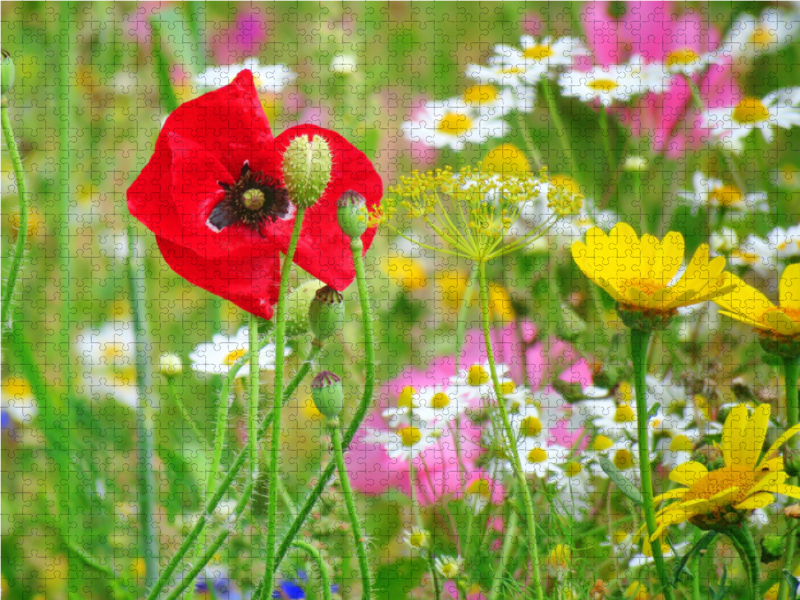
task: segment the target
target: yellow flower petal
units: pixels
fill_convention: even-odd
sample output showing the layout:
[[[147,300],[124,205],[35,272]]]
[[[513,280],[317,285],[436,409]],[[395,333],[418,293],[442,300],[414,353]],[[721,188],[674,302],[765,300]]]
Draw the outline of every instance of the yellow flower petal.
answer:
[[[745,442],[745,436],[748,419],[748,414],[746,406],[742,403],[733,407],[724,424],[722,438],[722,448],[724,463],[727,466],[734,466],[741,463],[742,446]]]
[[[787,308],[796,310],[800,310],[800,263],[787,266],[781,277],[779,288],[780,308]]]
[[[784,462],[782,457],[777,457],[769,460],[763,461],[758,465],[757,470],[761,472],[768,472],[783,471],[784,467]]]
[[[707,469],[702,463],[691,461],[677,466],[670,473],[669,478],[671,481],[691,487],[691,486],[709,473]]]
[[[750,286],[735,275],[730,275],[730,283],[735,286],[733,290],[712,299],[715,303],[733,318],[744,321],[749,320],[760,322],[763,314],[767,311],[776,308],[761,292]]]
[[[765,507],[773,503],[775,498],[772,494],[765,492],[759,492],[752,496],[751,496],[735,506],[736,509],[741,510],[752,510]]]
[[[774,455],[785,442],[798,433],[800,433],[800,424],[797,424],[781,435],[765,454],[762,460],[759,464],[759,468],[768,459]]]
[[[740,467],[745,467],[749,470],[753,470],[757,463],[761,449],[763,445],[769,423],[770,411],[770,407],[767,403],[757,406],[752,417],[748,420],[745,436],[746,444],[741,449],[742,462],[737,464]]]
[[[688,488],[678,488],[659,495],[654,498],[654,505],[656,506],[660,503],[665,500],[682,497],[684,495],[689,491]]]
[[[775,486],[775,491],[780,494],[794,498],[800,499],[800,487],[787,484],[779,484]]]

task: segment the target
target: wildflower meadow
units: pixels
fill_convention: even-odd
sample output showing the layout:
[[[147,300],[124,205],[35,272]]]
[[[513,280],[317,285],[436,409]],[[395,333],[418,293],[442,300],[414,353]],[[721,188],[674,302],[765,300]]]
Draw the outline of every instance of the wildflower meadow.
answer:
[[[2,339],[2,497],[0,595],[17,600],[337,599],[498,600],[797,600],[800,588],[800,4],[793,2],[10,2],[2,2]]]

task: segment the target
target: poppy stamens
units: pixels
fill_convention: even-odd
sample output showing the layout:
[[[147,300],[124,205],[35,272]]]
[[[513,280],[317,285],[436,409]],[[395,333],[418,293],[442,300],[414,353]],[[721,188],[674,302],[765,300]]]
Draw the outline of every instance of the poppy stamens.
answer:
[[[234,184],[219,182],[220,188],[225,192],[224,197],[214,208],[208,218],[207,224],[213,231],[218,232],[225,228],[238,223],[244,224],[251,229],[259,232],[262,224],[285,218],[290,214],[290,205],[288,193],[278,181],[262,172],[252,170],[249,161],[245,161],[241,169],[240,179]]]

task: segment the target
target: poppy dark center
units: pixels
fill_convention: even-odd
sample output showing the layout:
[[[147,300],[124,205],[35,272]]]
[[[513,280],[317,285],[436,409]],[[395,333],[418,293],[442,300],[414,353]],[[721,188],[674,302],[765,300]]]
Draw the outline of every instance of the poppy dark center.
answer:
[[[290,211],[290,205],[288,193],[275,179],[260,171],[251,170],[249,163],[245,162],[242,167],[239,180],[233,184],[218,182],[225,193],[224,197],[211,212],[207,222],[212,229],[218,231],[235,224],[240,223],[258,232],[262,224],[274,222],[275,220],[288,218]]]

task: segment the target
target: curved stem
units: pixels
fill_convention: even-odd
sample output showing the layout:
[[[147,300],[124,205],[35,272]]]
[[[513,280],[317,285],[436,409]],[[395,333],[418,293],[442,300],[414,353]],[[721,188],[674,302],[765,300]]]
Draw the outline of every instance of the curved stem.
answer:
[[[751,588],[753,600],[760,600],[762,596],[760,592],[760,564],[754,540],[748,526],[740,526],[729,527],[725,532],[732,541],[739,554],[741,559],[744,564],[748,574],[748,583]]]
[[[175,391],[174,378],[173,376],[167,376],[167,386],[169,398],[177,405],[183,418],[189,425],[200,443],[205,447],[207,443],[205,436],[200,430],[198,425],[189,413],[180,397]]]
[[[344,436],[343,447],[347,448],[358,430],[369,408],[374,389],[375,379],[375,355],[372,311],[367,287],[362,253],[363,245],[360,238],[354,238],[351,242],[351,247],[354,263],[363,321],[365,346],[366,371],[365,384],[360,404]],[[291,544],[333,475],[335,464],[332,460],[326,467],[292,523],[278,550],[277,557],[273,569],[277,569]]]
[[[550,87],[550,83],[546,76],[542,80],[542,84],[550,115],[556,128],[560,143],[564,152],[568,157],[571,170],[571,176],[577,179],[578,170],[567,134],[562,121],[554,98]]]
[[[25,251],[28,231],[28,210],[27,189],[21,159],[10,122],[8,111],[7,101],[4,97],[0,109],[0,117],[4,139],[9,153],[17,185],[20,205],[19,210],[19,226],[14,254],[8,276],[3,289],[2,300],[2,314],[0,318],[0,337],[5,332],[10,315],[10,309],[13,298],[13,294],[18,274],[20,270]]]
[[[331,600],[331,587],[329,574],[327,566],[322,557],[320,552],[313,546],[303,541],[298,541],[293,542],[292,547],[299,549],[305,552],[315,564],[319,570],[322,589],[322,594],[323,600]]]
[[[489,325],[488,292],[488,285],[485,270],[485,263],[481,262],[478,266],[479,287],[480,291],[482,323],[488,362],[504,433],[509,450],[508,454],[513,468],[514,474],[523,497],[527,535],[527,539],[532,566],[533,585],[535,590],[537,600],[544,600],[544,595],[541,580],[540,563],[535,528],[535,512],[525,475],[522,469],[515,441],[516,439],[512,429],[498,377],[494,358]]]
[[[798,379],[800,368],[800,357],[784,358],[784,377],[785,381],[787,428],[793,427],[800,422],[800,411],[798,407]],[[797,533],[797,528],[791,528],[787,536],[784,554],[784,569],[793,572],[793,564]],[[785,578],[781,578],[779,589],[778,600],[786,600],[789,596],[789,583]],[[796,436],[786,443],[793,449],[797,448]],[[793,477],[789,485],[797,485],[798,477]],[[792,523],[787,523],[787,527],[791,527]]]
[[[528,127],[527,120],[521,110],[516,110],[517,120],[519,126],[522,132],[527,152],[530,154],[534,161],[537,171],[541,170],[543,166],[543,163],[541,155],[534,145],[530,135],[530,132]]]
[[[630,329],[630,343],[634,374],[634,381],[636,396],[637,430],[640,476],[642,484],[642,505],[649,537],[655,534],[657,527],[655,515],[653,486],[650,465],[648,435],[648,410],[646,398],[646,384],[645,380],[647,351],[651,333],[636,329]],[[672,600],[673,596],[671,585],[665,569],[660,539],[656,539],[651,545],[655,565],[663,587],[663,593],[666,600]]]
[[[343,457],[341,433],[337,424],[330,427],[333,444],[334,458],[336,464],[348,514],[351,524],[355,547],[360,569],[362,585],[362,600],[371,600],[371,584],[372,578],[369,568],[365,540],[362,534],[358,517],[353,500],[353,495],[346,469]]]
[[[517,528],[518,515],[516,511],[512,510],[509,519],[502,550],[501,563],[495,573],[489,596],[489,600],[495,600],[500,592],[503,577],[510,555],[514,540],[516,536]]]
[[[180,547],[164,569],[153,587],[147,596],[145,600],[154,600],[166,585],[169,579],[204,529],[207,522],[207,517],[213,513],[245,463],[248,455],[248,448],[242,448],[236,457],[229,471],[219,486],[207,502],[203,513],[193,527],[189,534],[183,541]],[[300,383],[307,375],[315,358],[319,352],[319,348],[313,347],[308,357],[292,381],[284,392],[283,403],[285,404],[296,390]],[[258,432],[258,438],[263,437],[273,420],[272,410],[261,422]],[[242,362],[230,371],[232,379],[244,363]]]
[[[267,538],[265,576],[263,589],[268,596],[272,593],[274,576],[276,527],[277,523],[277,480],[279,476],[278,455],[280,444],[280,435],[283,388],[285,333],[285,307],[289,276],[306,209],[298,206],[292,234],[282,268],[276,316],[275,361],[274,391],[275,405],[273,409],[272,434],[270,447],[268,505]],[[256,440],[252,439],[254,449]]]

